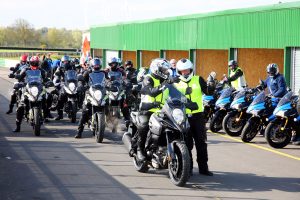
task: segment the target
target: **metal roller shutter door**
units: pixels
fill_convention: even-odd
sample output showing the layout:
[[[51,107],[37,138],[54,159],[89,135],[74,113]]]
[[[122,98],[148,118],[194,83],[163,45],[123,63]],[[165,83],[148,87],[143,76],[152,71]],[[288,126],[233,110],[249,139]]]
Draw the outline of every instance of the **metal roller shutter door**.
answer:
[[[295,93],[299,93],[298,92],[300,88],[300,48],[295,48],[293,49],[292,64],[292,89]]]

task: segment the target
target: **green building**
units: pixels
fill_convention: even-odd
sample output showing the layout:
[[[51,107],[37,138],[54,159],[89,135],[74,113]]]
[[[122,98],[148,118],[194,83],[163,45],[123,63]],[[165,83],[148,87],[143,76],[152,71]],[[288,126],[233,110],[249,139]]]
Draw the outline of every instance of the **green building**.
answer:
[[[153,58],[160,57],[171,59],[189,58],[195,63],[195,72],[205,78],[212,71],[216,71],[219,79],[228,72],[227,63],[229,59],[236,59],[246,75],[247,82],[249,86],[254,86],[258,84],[258,79],[266,79],[266,66],[270,63],[277,63],[280,67],[280,73],[284,74],[290,87],[296,91],[300,88],[300,2],[295,2],[291,3],[283,3],[274,5],[242,9],[228,10],[217,12],[142,21],[138,21],[90,27],[91,46],[93,55],[103,57],[104,61],[112,55],[120,56],[124,61],[129,59],[133,61],[137,67],[148,66]]]

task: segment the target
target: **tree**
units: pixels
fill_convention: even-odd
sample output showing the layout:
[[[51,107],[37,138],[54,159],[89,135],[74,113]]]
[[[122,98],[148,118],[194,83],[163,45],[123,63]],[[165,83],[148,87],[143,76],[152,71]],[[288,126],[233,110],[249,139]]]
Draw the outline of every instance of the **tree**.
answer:
[[[17,19],[14,23],[12,27],[14,30],[16,34],[15,35],[15,41],[18,41],[19,44],[24,47],[28,45],[33,42],[30,40],[33,40],[34,30],[31,24],[24,19]]]

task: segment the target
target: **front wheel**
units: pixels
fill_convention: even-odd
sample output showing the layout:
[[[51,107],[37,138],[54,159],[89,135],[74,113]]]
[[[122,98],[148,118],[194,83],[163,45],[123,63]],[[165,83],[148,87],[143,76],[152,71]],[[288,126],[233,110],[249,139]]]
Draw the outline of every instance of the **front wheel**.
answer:
[[[40,109],[38,108],[34,108],[33,111],[33,125],[34,135],[36,136],[40,136],[40,127],[41,125],[40,116],[41,112],[40,114]]]
[[[274,148],[282,148],[288,145],[291,139],[291,130],[286,128],[283,130],[281,130],[281,125],[276,123],[269,123],[265,131],[265,137],[269,145]]]
[[[226,133],[231,136],[238,136],[240,135],[245,124],[245,120],[241,118],[239,118],[240,113],[238,112],[229,112],[225,117],[223,120],[222,125],[223,123],[223,128],[225,132]]]
[[[242,131],[241,135],[241,139],[243,142],[247,142],[247,143],[253,140],[254,138],[257,134],[259,130],[259,119],[257,120],[255,120],[252,118],[248,120]]]
[[[105,117],[104,113],[96,113],[95,116],[96,114],[95,124],[96,122],[95,131],[95,138],[97,143],[102,143],[103,141],[105,129]]]
[[[77,106],[77,102],[71,102],[71,111],[70,109],[71,115],[71,122],[74,123],[76,122]]]
[[[219,132],[222,128],[222,121],[224,117],[227,114],[225,113],[227,112],[223,111],[220,110],[216,112],[210,122],[210,130],[213,132]]]
[[[190,159],[191,159],[189,155],[188,150],[186,145],[180,142],[174,142],[174,151],[175,159],[169,162],[168,168],[169,170],[169,175],[172,183],[177,186],[184,186],[188,180],[190,176],[190,166],[191,162]]]

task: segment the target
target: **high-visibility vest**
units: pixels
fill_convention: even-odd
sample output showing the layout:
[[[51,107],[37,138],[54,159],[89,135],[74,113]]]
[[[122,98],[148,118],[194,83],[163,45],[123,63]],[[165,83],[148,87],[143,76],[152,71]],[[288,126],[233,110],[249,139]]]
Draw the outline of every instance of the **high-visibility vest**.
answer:
[[[196,110],[191,111],[190,109],[186,109],[186,114],[191,114],[196,113],[203,112],[203,107],[202,92],[201,87],[199,81],[200,76],[193,76],[189,82],[187,83],[181,80],[179,83],[174,83],[175,87],[190,100],[198,105],[198,109]],[[185,95],[187,87],[191,87],[192,89],[192,93],[190,94]]]
[[[141,104],[144,103],[150,103],[159,102],[164,103],[163,93],[158,94],[156,97],[152,97],[149,95],[141,95]],[[154,87],[158,87],[160,85],[160,81],[157,79],[153,77],[149,74],[145,75],[149,77],[153,80],[154,84],[153,88]],[[161,109],[159,108],[153,108],[148,111],[152,112],[157,112]]]
[[[231,82],[231,86],[235,88],[237,90],[241,89],[242,88],[247,86],[244,74],[244,73],[243,71],[243,75],[239,77],[235,80]],[[238,67],[233,71],[230,70],[230,74],[229,77],[231,77],[239,70],[240,70],[242,69]]]

